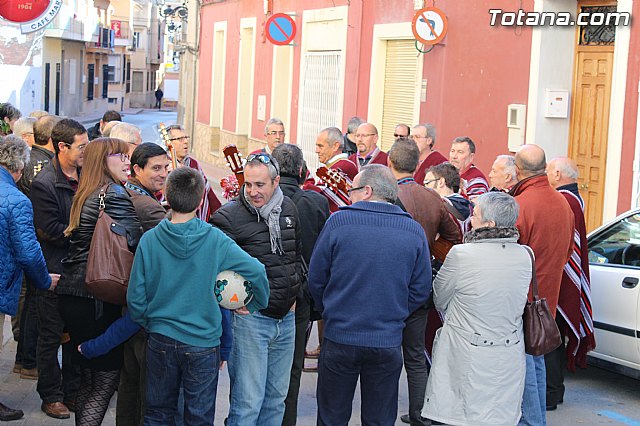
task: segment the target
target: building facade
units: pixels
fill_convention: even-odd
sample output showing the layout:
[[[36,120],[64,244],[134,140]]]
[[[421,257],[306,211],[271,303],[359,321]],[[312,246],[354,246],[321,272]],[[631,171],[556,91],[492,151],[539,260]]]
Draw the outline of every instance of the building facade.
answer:
[[[200,158],[222,164],[220,149],[233,142],[245,153],[264,145],[264,125],[271,116],[284,120],[288,142],[300,144],[311,169],[318,165],[313,147],[319,130],[330,125],[345,128],[350,117],[358,115],[377,126],[383,151],[391,147],[394,124],[434,123],[437,129],[436,149],[447,155],[452,138],[469,135],[477,144],[476,163],[487,175],[496,156],[517,150],[522,143],[536,143],[543,147],[549,157],[568,155],[576,160],[581,171],[580,186],[586,202],[590,229],[637,204],[640,157],[637,139],[639,62],[638,27],[621,24],[549,26],[512,25],[491,9],[517,13],[519,5],[503,0],[488,3],[457,0],[435,5],[446,14],[449,29],[441,42],[432,47],[417,43],[412,31],[412,20],[417,11],[426,6],[424,1],[268,0],[263,2],[210,0],[202,2],[200,14],[207,25],[193,28],[201,37],[192,43],[198,50],[194,95],[180,100],[185,111],[195,102],[193,116],[183,115],[194,136],[194,151]],[[523,0],[520,4],[524,12],[570,14],[616,13],[636,15],[640,10],[638,1]],[[292,17],[298,29],[291,45],[276,46],[267,40],[264,24],[273,13],[286,13]],[[188,5],[197,11],[196,1]],[[491,25],[493,14],[499,18]]]

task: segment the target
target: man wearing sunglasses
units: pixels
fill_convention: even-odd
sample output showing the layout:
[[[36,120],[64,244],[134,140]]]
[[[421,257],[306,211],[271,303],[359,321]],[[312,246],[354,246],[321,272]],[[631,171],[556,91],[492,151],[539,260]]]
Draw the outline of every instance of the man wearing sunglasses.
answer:
[[[447,158],[437,151],[433,149],[436,138],[436,131],[434,125],[427,123],[414,126],[413,131],[409,138],[415,142],[420,152],[419,160],[419,164],[414,174],[414,179],[419,185],[423,185],[427,170],[431,167],[448,161]]]
[[[402,123],[398,124],[397,124],[394,130],[394,140],[396,140],[402,137],[405,138],[409,137],[410,133],[410,129],[408,125]]]
[[[270,118],[265,127],[265,133],[266,145],[264,148],[253,151],[251,154],[255,154],[262,153],[272,154],[273,150],[278,146],[284,143],[286,134],[284,124],[280,119],[276,118]]]
[[[172,125],[167,128],[169,135],[169,139],[174,146],[177,159],[179,165],[190,167],[199,171],[203,176],[205,183],[205,190],[202,204],[196,212],[196,216],[203,221],[209,222],[216,210],[220,208],[221,204],[210,184],[202,168],[197,160],[189,155],[190,146],[189,143],[190,138],[180,125]]]
[[[234,310],[233,331],[234,341],[229,361],[229,371],[231,382],[231,396],[228,426],[262,425],[278,425],[282,423],[294,352],[296,299],[302,282],[302,253],[301,227],[297,210],[293,201],[284,195],[280,187],[279,164],[267,153],[249,154],[244,170],[245,182],[238,197],[220,208],[213,217],[212,223],[228,235],[246,252],[257,259],[265,266],[269,283],[270,293],[268,307],[252,314],[245,308]]]
[[[314,305],[322,313],[325,323],[324,338],[320,355],[317,387],[318,425],[346,425],[350,420],[356,382],[360,380],[362,397],[361,416],[362,424],[395,425],[398,403],[398,382],[402,367],[402,335],[407,317],[426,302],[431,292],[431,272],[429,248],[424,232],[418,223],[399,207],[393,204],[397,200],[398,186],[392,172],[385,166],[374,164],[363,168],[355,178],[350,193],[352,204],[333,214],[326,223],[315,245],[310,264],[308,282]]]

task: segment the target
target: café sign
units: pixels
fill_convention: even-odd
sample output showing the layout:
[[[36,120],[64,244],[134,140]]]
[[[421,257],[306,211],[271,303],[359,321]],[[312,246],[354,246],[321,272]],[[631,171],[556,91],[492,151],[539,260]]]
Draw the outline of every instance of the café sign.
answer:
[[[12,22],[20,23],[21,31],[24,34],[36,31],[42,29],[53,20],[60,10],[62,6],[62,0],[4,0],[0,2],[0,17]]]

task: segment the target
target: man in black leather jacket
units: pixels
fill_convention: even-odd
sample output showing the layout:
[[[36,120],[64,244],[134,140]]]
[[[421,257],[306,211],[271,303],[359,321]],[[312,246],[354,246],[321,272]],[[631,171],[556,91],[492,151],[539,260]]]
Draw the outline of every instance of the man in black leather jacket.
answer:
[[[300,258],[302,254],[301,227],[296,205],[279,189],[280,176],[277,162],[267,152],[248,155],[244,172],[245,182],[238,197],[218,210],[212,219],[212,223],[232,238],[241,248],[264,264],[269,281],[270,293],[268,307],[251,315],[244,307],[234,312],[233,328],[234,342],[229,361],[229,370],[231,381],[231,397],[228,426],[241,426],[253,424],[278,424],[282,422],[294,351],[295,317],[295,303],[300,290],[302,272]]]
[[[301,173],[304,162],[303,153],[297,145],[289,144],[282,144],[274,149],[273,156],[278,162],[280,166],[280,186],[285,196],[291,198],[299,212],[303,258],[308,266],[315,243],[330,213],[328,201],[325,197],[314,191],[301,189],[300,184],[305,181]],[[310,319],[311,299],[305,279],[297,298],[295,316],[296,329],[294,359],[292,367],[288,393],[285,403],[285,412],[282,426],[295,426],[297,418],[297,406],[301,374],[304,364],[304,354],[307,335],[306,331]]]

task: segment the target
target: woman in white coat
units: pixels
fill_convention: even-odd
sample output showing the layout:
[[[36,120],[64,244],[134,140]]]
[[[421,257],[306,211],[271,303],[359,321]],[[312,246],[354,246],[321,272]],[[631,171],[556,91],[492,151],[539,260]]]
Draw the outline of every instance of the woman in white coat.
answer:
[[[526,249],[517,243],[519,236],[515,223],[520,209],[514,198],[502,192],[491,192],[478,197],[471,221],[473,229],[465,235],[465,243],[452,248],[438,274],[433,287],[435,305],[438,310],[447,314],[443,327],[438,331],[433,350],[433,362],[427,386],[422,416],[448,425],[516,425],[520,419],[525,376],[525,356],[522,317],[531,279],[531,259]]]

